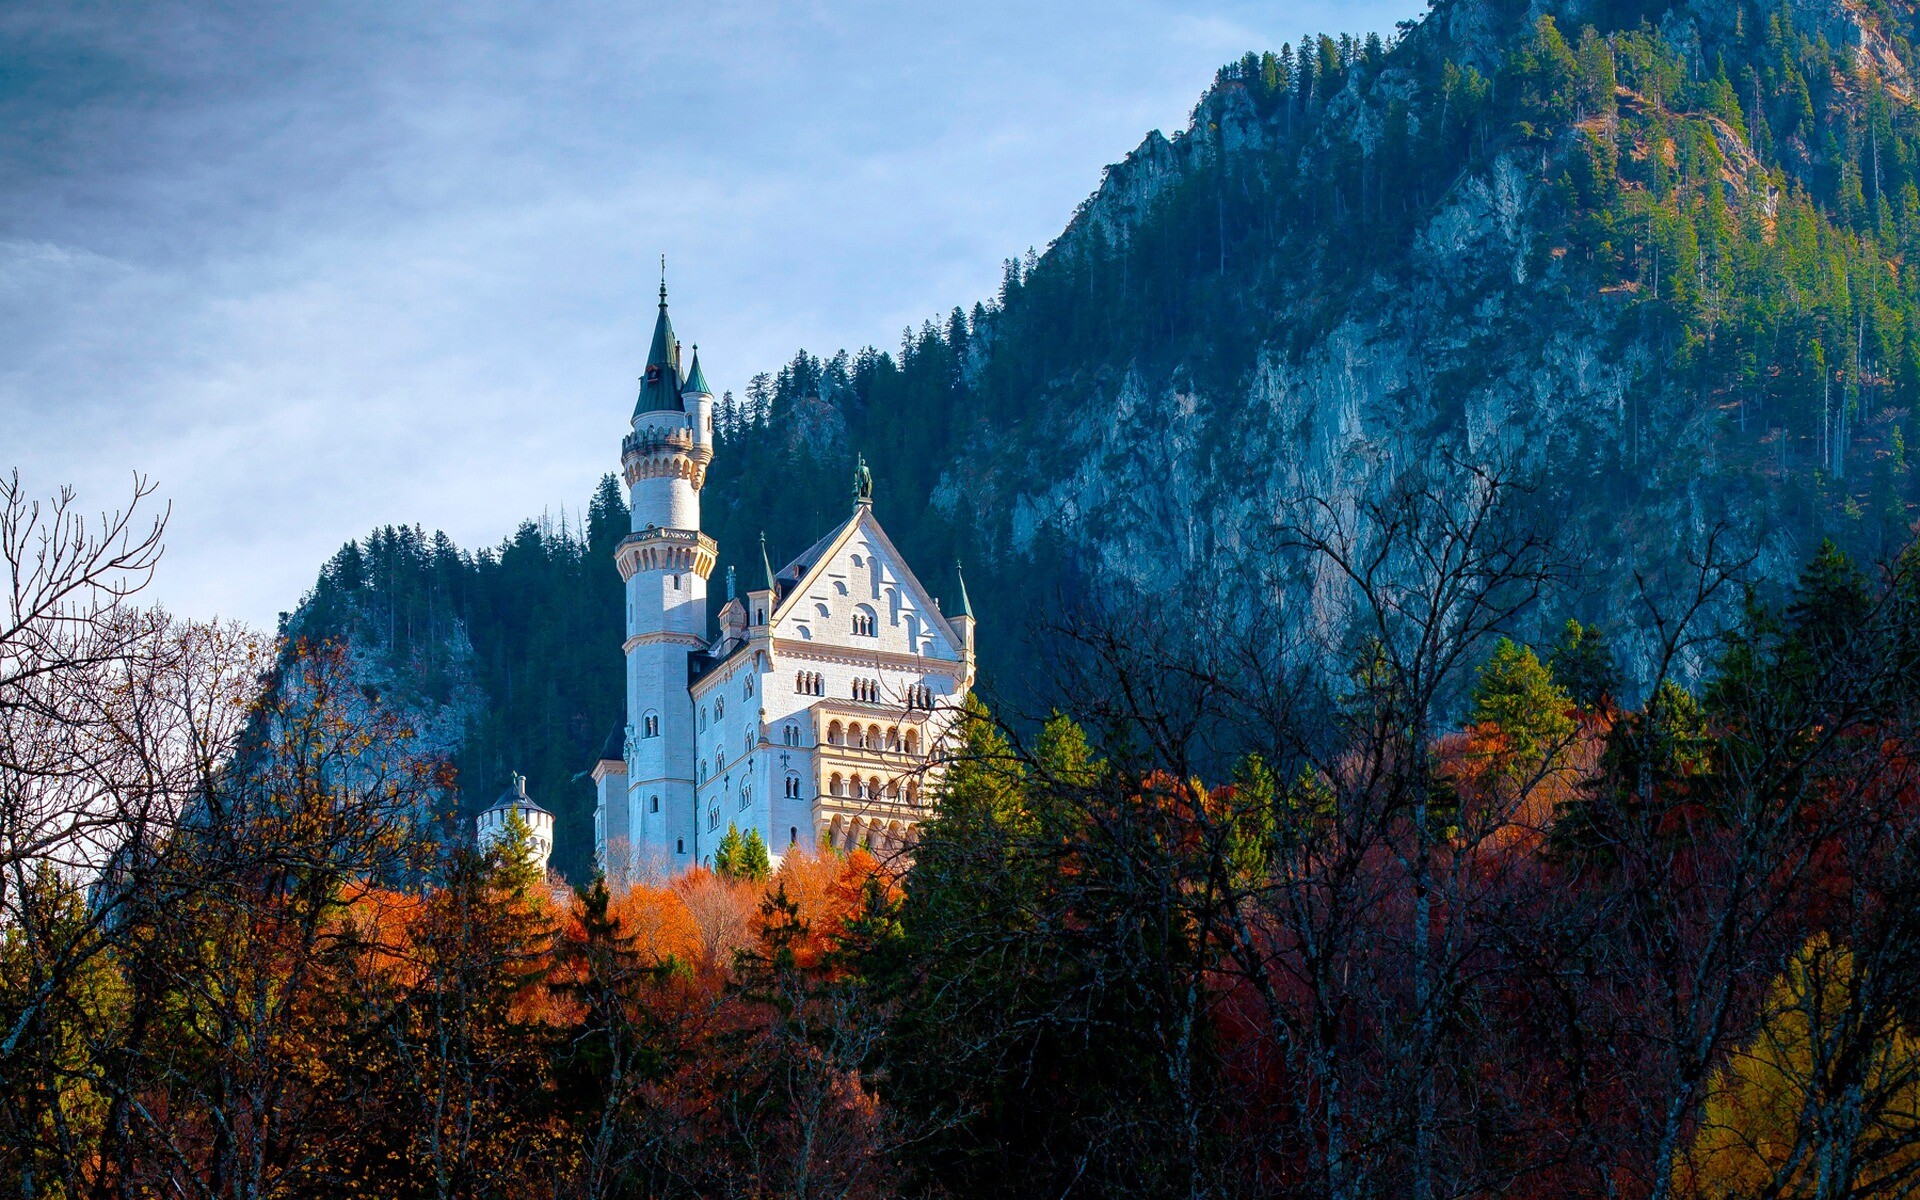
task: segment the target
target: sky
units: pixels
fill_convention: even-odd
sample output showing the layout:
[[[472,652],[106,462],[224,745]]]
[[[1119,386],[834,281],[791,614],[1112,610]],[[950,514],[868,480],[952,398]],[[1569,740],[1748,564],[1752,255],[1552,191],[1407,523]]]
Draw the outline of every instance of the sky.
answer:
[[[1179,130],[1220,63],[1315,32],[1389,32],[1425,0],[1277,0],[1197,6],[1139,0],[820,3],[525,0],[170,3],[163,0],[10,0],[0,7],[0,471],[17,469],[29,494],[72,485],[90,510],[123,505],[138,472],[170,507],[166,555],[149,597],[186,616],[236,618],[266,627],[298,602],[327,555],[381,523],[416,523],[471,548],[496,543],[525,518],[577,511],[616,461],[651,329],[663,253],[678,336],[695,344],[715,391],[736,391],[796,352],[897,346],[902,329],[994,293],[1004,258],[1047,246],[1101,176],[1151,129]]]

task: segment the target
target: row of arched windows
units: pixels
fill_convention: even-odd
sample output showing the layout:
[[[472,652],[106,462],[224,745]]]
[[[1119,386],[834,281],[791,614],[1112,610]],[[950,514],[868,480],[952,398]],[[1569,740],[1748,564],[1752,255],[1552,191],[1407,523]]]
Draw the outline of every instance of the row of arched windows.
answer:
[[[932,689],[926,685],[921,684],[909,685],[906,691],[906,704],[909,709],[932,710],[934,699]]]
[[[862,725],[857,721],[844,726],[837,720],[830,722],[827,731],[827,741],[829,745],[898,753],[917,754],[919,749],[919,735],[916,729],[909,727],[903,733],[899,726],[890,726],[883,732],[878,725]]]
[[[852,698],[857,701],[872,703],[879,703],[881,696],[881,686],[877,680],[865,679],[852,681]]]
[[[802,671],[795,675],[795,690],[797,694],[820,696],[825,694],[823,677],[819,673]]]
[[[855,817],[850,819],[836,816],[825,832],[825,841],[830,848],[844,852],[863,847],[883,856],[904,851],[910,848],[918,839],[918,823]]]
[[[852,618],[852,631],[855,636],[876,637],[876,616],[872,609],[864,605],[860,605],[855,608]]]

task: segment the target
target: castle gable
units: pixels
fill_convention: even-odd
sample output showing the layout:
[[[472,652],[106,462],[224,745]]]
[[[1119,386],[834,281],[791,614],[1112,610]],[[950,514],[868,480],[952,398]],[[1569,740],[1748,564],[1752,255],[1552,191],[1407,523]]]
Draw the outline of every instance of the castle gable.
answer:
[[[799,582],[787,591],[772,621],[775,637],[819,643],[854,650],[871,650],[959,661],[959,641],[931,598],[872,515],[871,508],[863,505],[848,522],[797,559],[783,575],[799,568]]]

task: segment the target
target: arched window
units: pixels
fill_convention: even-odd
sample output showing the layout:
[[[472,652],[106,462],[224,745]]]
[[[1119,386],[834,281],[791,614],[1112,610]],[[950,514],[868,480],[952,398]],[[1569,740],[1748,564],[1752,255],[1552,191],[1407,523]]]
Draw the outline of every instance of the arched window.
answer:
[[[676,854],[680,854],[684,855],[685,851],[683,838],[676,839]]]
[[[886,736],[886,750],[893,752],[897,752],[901,749],[900,730],[896,727],[889,727]]]
[[[709,827],[710,831],[716,830],[720,815],[719,809],[716,807],[710,810],[709,817]]]
[[[707,711],[704,705],[700,709],[698,715],[698,727],[700,731],[704,731],[707,727]]]
[[[917,782],[909,781],[906,787],[906,800],[909,805],[917,805],[919,800],[919,788]]]
[[[789,847],[797,845],[797,826],[790,826]]]
[[[724,718],[724,696],[716,697],[714,704],[714,719],[716,723]]]
[[[707,776],[707,765],[703,762],[699,764],[697,783],[703,784],[706,780]]]
[[[852,619],[853,625],[852,631],[854,635],[870,637],[876,636],[876,615],[873,609],[863,603],[855,608]]]
[[[852,723],[848,729],[848,744],[854,748],[865,748],[865,741],[862,726],[857,723]]]
[[[903,743],[904,752],[910,755],[916,754],[918,746],[918,736],[916,730],[910,728],[905,732]]]
[[[888,800],[897,802],[900,798],[900,788],[897,780],[888,781],[885,791],[885,795]]]
[[[745,734],[744,740],[743,753],[751,753],[754,748],[755,740],[754,731],[748,730]]]
[[[783,743],[788,746],[799,746],[799,732],[796,725],[790,722],[783,727]]]
[[[751,789],[749,783],[744,782],[740,792],[739,807],[743,810],[747,809],[751,803]]]
[[[659,797],[656,795],[650,798],[650,812],[658,814],[659,810]]]
[[[879,800],[882,795],[882,786],[878,777],[870,777],[867,784],[866,797],[871,800]]]
[[[647,712],[643,718],[643,738],[653,738],[659,736],[659,715],[654,712]]]
[[[796,672],[795,679],[795,693],[804,694],[808,691],[806,676],[806,672]]]
[[[744,685],[744,696],[750,698],[754,695],[754,679],[752,674],[748,674],[745,678]]]
[[[837,746],[844,744],[844,735],[840,722],[835,720],[828,726],[827,739],[829,744]]]
[[[867,744],[868,748],[878,751],[882,749],[883,743],[881,731],[877,725],[868,725],[867,730]]]
[[[835,797],[846,797],[845,784],[842,778],[838,773],[834,773],[830,780],[830,794]]]
[[[786,777],[785,784],[785,794],[787,798],[800,798],[800,779],[798,775],[789,773]]]

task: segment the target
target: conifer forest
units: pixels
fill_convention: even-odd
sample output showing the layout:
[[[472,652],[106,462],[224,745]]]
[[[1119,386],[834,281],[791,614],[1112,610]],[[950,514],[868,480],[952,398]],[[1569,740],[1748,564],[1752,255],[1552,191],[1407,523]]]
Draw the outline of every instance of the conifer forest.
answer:
[[[631,528],[619,477],[480,548],[400,522],[342,545],[273,633],[170,616],[144,600],[167,537],[165,511],[143,482],[113,512],[0,475],[0,1193],[36,1198],[1307,1197],[1322,1199],[1888,1200],[1920,1195],[1920,510],[1908,440],[1920,433],[1920,8],[1905,0],[1438,0],[1422,19],[1373,36],[1310,36],[1224,65],[1185,129],[1117,162],[1051,245],[1006,260],[1000,292],[856,353],[802,352],[720,401],[704,524],[721,549],[714,580],[788,560],[845,517],[856,456],[872,466],[875,509],[935,597],[978,613],[981,684],[963,703],[914,843],[786,852],[731,830],[711,864],[671,878],[595,870],[591,768],[626,720],[615,547]],[[533,867],[524,824],[483,850],[469,832],[515,771],[557,818],[550,871]]]

